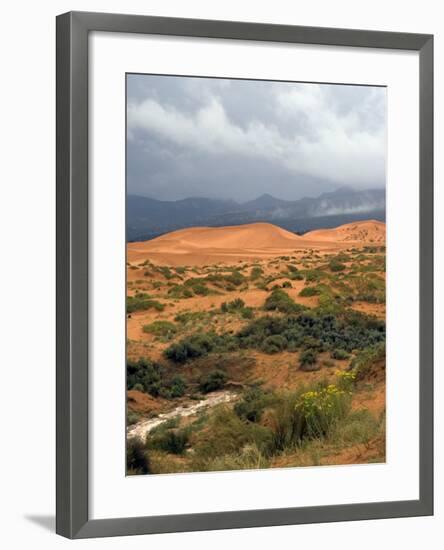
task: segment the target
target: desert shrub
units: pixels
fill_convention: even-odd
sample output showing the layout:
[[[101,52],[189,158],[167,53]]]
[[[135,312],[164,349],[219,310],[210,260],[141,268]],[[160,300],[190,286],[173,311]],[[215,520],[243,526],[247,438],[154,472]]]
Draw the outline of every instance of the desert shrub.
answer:
[[[350,356],[350,354],[346,351],[342,349],[338,348],[340,349],[335,349],[331,351],[331,356],[333,359],[340,360],[345,360],[349,358]]]
[[[219,390],[223,388],[227,380],[227,376],[223,371],[219,370],[214,370],[209,373],[202,376],[199,382],[199,388],[203,393],[207,393]]]
[[[182,397],[185,393],[186,389],[186,383],[184,379],[180,376],[177,376],[173,377],[170,383],[170,389],[171,397],[174,398]]]
[[[309,297],[316,296],[320,294],[320,290],[316,287],[305,287],[299,292],[299,296],[304,297]]]
[[[239,286],[243,283],[245,282],[246,278],[239,271],[235,270],[230,274],[225,276],[225,280],[235,286]]]
[[[170,430],[177,428],[178,428],[180,422],[180,418],[178,417],[173,417],[162,423],[156,426],[149,432],[150,436],[150,437],[159,435],[164,434]]]
[[[155,269],[160,273],[168,280],[169,280],[175,277],[176,276],[172,273],[170,268],[165,266],[160,266]]]
[[[179,274],[184,274],[186,272],[186,268],[182,266],[179,266],[174,268],[175,272]]]
[[[352,361],[350,365],[350,368],[355,374],[357,381],[364,379],[370,371],[372,366],[379,361],[385,361],[386,353],[385,342],[381,342],[375,345],[370,346],[360,351]]]
[[[329,385],[325,388],[306,392],[301,395],[295,407],[296,412],[300,415],[302,428],[301,427],[302,436],[311,439],[324,437],[329,433],[339,420],[343,419],[348,414],[351,404],[351,398],[350,393],[340,389],[334,385]]]
[[[184,282],[185,286],[192,290],[195,295],[205,296],[210,294],[210,289],[206,286],[204,278],[191,278]]]
[[[332,259],[329,263],[329,269],[333,272],[337,272],[344,271],[346,267],[345,264],[344,264],[336,259]]]
[[[190,289],[183,285],[176,284],[168,290],[168,295],[172,297],[173,298],[190,298],[193,296],[193,292]]]
[[[240,451],[230,454],[226,454],[222,456],[206,460],[199,460],[195,461],[195,466],[193,470],[197,469],[199,471],[225,471],[251,469],[261,469],[268,468],[270,464],[268,459],[255,444],[245,444]]]
[[[254,312],[253,308],[249,307],[245,307],[240,310],[240,311],[242,318],[247,319],[252,319],[254,316]]]
[[[190,322],[193,322],[200,321],[206,318],[207,314],[208,313],[200,311],[196,311],[194,312],[184,312],[176,315],[174,319],[175,321],[180,323],[182,324],[186,324]]]
[[[268,449],[271,454],[275,453],[294,446],[300,443],[302,439],[302,425],[301,418],[296,408],[299,397],[299,392],[286,392],[280,394],[274,407],[267,412],[265,420],[272,433],[272,438],[271,443]]]
[[[239,349],[263,349],[264,342],[270,336],[280,336],[278,340],[273,339],[267,342],[275,348],[281,347],[293,351],[302,348],[309,348],[317,351],[336,350],[340,349],[346,352],[363,349],[385,341],[385,322],[359,312],[342,309],[335,314],[321,310],[306,310],[302,313],[277,316],[265,316],[252,320],[244,326],[234,335],[229,333],[219,334],[212,332],[195,334],[184,338],[170,345],[164,352],[166,357],[176,362],[184,362],[190,359],[206,355],[213,352],[222,353]]]
[[[189,441],[189,431],[186,429],[176,429],[174,430],[162,431],[156,434],[149,434],[147,438],[146,445],[147,449],[153,449],[163,451],[171,454],[180,455],[185,451]]]
[[[300,369],[311,370],[310,367],[312,367],[316,365],[317,359],[318,354],[317,354],[316,350],[310,348],[305,350],[300,354],[299,361]]]
[[[296,265],[292,264],[287,264],[287,270],[292,273],[295,273],[299,271]]]
[[[138,389],[142,388],[144,392],[149,393],[154,396],[158,396],[164,371],[161,365],[160,365],[147,359],[140,358],[137,362],[127,361],[127,386],[128,390],[134,389]]]
[[[135,296],[127,296],[127,302],[126,300],[127,308],[127,313],[132,313],[136,311],[141,311],[150,309],[154,309],[157,311],[164,311],[165,305],[155,300],[145,297],[148,295],[140,294]]]
[[[175,324],[168,321],[159,320],[143,326],[143,332],[153,334],[157,336],[161,336],[170,338],[174,336],[177,332],[177,328]]]
[[[211,334],[196,334],[185,338],[178,342],[168,347],[164,352],[166,357],[176,362],[184,362],[191,358],[196,358],[208,354],[214,348],[213,337]]]
[[[243,283],[247,281],[246,277],[235,268],[231,273],[227,274],[219,273],[212,273],[208,275],[205,279],[206,281],[210,282],[216,286],[224,289],[230,291],[234,290]]]
[[[221,311],[224,313],[230,312],[235,312],[244,308],[245,304],[245,303],[242,299],[238,298],[237,298],[232,301],[227,303],[228,302],[223,302],[220,307]]]
[[[266,337],[262,343],[261,348],[263,352],[271,354],[277,353],[283,350],[287,347],[288,343],[285,337],[281,335],[277,334]]]
[[[221,335],[212,332],[201,334],[194,334],[184,338],[178,342],[171,345],[164,351],[165,356],[169,359],[175,362],[182,363],[188,360],[206,355],[211,352],[220,352],[233,351],[238,348],[238,343],[235,337],[229,334]]]
[[[324,290],[319,294],[318,305],[316,309],[321,315],[331,315],[338,316],[342,314],[345,309],[345,305],[344,300],[342,296],[333,294],[331,291],[326,291]]]
[[[337,374],[337,384],[336,382],[337,387],[347,392],[351,392],[354,386],[356,378],[356,373],[353,371],[339,371],[335,374]]]
[[[272,432],[267,428],[254,423],[247,422],[238,417],[233,411],[226,407],[220,407],[215,410],[209,421],[208,429],[200,433],[196,439],[196,443],[194,449],[196,457],[201,461],[223,457],[225,455],[236,454],[247,445],[254,445],[262,452],[266,452],[272,440]]]
[[[304,270],[303,273],[304,279],[305,277],[306,282],[317,282],[321,280],[323,273],[319,270]]]
[[[263,269],[258,266],[254,266],[251,271],[250,275],[250,279],[253,281],[257,280],[259,278],[263,275]]]
[[[234,407],[234,412],[242,419],[252,422],[259,422],[265,409],[276,402],[276,397],[272,391],[265,391],[259,388],[250,388],[243,396],[242,400],[236,403]]]
[[[128,411],[127,414],[127,424],[128,426],[136,424],[140,419],[140,415],[137,413],[132,411]]]
[[[284,281],[282,284],[282,288],[292,288],[291,282],[287,281]]]
[[[150,474],[150,466],[149,459],[143,444],[141,440],[137,438],[131,438],[127,440],[126,451],[126,455],[127,473],[131,475],[138,474]]]
[[[319,338],[317,338],[311,335],[305,335],[302,340],[301,343],[301,348],[305,350],[312,350],[319,353],[320,352],[325,351],[326,347],[327,347],[325,343]]]
[[[369,303],[385,303],[386,299],[385,282],[384,280],[377,276],[365,275],[356,278],[354,281],[355,290],[354,299],[356,300],[365,301]]]
[[[352,412],[333,427],[330,438],[337,444],[342,445],[359,444],[366,443],[380,434],[383,429],[384,421],[380,422],[366,409],[362,409]]]
[[[281,289],[277,288],[272,291],[272,292],[267,298],[264,305],[264,309],[268,311],[278,311],[284,313],[293,313],[301,311],[305,309],[304,307],[294,302],[294,300],[285,292]]]
[[[160,396],[168,398],[173,397],[179,397],[185,393],[186,385],[184,380],[180,377],[169,378],[167,370],[160,364],[145,358],[142,358],[135,362],[131,361],[127,361],[127,389],[142,391],[156,397]]]
[[[341,252],[337,254],[333,259],[338,262],[342,262],[343,263],[348,261],[349,259],[349,258],[346,253]]]

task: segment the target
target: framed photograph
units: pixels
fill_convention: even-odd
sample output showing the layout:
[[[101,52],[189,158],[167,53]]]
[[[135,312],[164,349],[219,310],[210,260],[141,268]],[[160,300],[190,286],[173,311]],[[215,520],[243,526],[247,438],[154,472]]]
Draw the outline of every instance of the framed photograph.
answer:
[[[78,538],[430,515],[433,511],[433,37],[429,35],[74,12],[57,17],[57,533],[70,538]]]

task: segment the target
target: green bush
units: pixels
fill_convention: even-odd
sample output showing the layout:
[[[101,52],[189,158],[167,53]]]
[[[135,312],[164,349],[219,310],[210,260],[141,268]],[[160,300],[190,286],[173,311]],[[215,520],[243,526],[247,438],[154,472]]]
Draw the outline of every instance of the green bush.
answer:
[[[284,274],[284,276],[288,277],[290,279],[295,281],[298,280],[304,280],[304,275],[300,272],[289,272]]]
[[[186,389],[186,383],[184,379],[180,376],[175,376],[171,381],[170,385],[170,389],[171,397],[174,398],[182,397],[185,393]]]
[[[199,385],[199,389],[204,393],[208,393],[222,389],[225,385],[227,378],[226,374],[220,370],[214,370],[200,378]]]
[[[277,401],[274,406],[267,414],[267,423],[272,432],[272,438],[271,443],[268,449],[271,455],[284,450],[284,449],[293,447],[299,444],[302,440],[303,435],[301,418],[296,409],[296,405],[299,398],[299,392],[283,392],[277,397]]]
[[[277,334],[266,337],[262,343],[261,348],[265,353],[272,354],[277,353],[287,348],[288,343],[285,337],[281,335]]]
[[[316,296],[320,294],[320,290],[316,287],[305,287],[299,292],[299,296],[304,297],[309,297]]]
[[[188,360],[206,355],[211,352],[218,352],[235,351],[238,347],[238,343],[235,337],[229,334],[219,335],[213,332],[201,334],[195,334],[184,338],[178,342],[171,345],[164,351],[164,355],[169,359],[175,362],[182,363]]]
[[[282,288],[292,288],[291,282],[287,281],[284,281],[282,284]]]
[[[294,302],[294,301],[286,292],[279,288],[275,288],[272,292],[267,298],[264,305],[264,309],[268,311],[278,311],[284,313],[293,313],[303,311],[305,308],[302,306]]]
[[[176,276],[172,273],[170,268],[165,266],[160,266],[155,269],[160,273],[168,280],[169,280],[175,277]]]
[[[168,290],[168,295],[172,297],[173,298],[179,298],[177,299],[186,298],[190,298],[193,296],[193,292],[190,289],[183,285],[180,285],[176,284]]]
[[[144,358],[142,358],[135,362],[131,361],[127,361],[127,390],[134,390],[143,391],[155,397],[161,396],[166,398],[175,397],[179,397],[185,393],[186,386],[185,382],[182,378],[177,376],[169,379],[167,370],[160,364]]]
[[[143,332],[153,334],[157,336],[169,337],[170,338],[174,336],[177,332],[177,328],[175,324],[171,322],[167,321],[158,320],[146,325],[142,325]]]
[[[332,358],[338,360],[344,360],[349,358],[350,356],[350,354],[346,351],[342,349],[334,349],[333,351],[332,349],[331,356]]]
[[[337,371],[337,382],[336,384],[339,389],[349,392],[351,392],[355,385],[356,375],[355,371]]]
[[[302,370],[317,370],[315,368],[318,357],[316,350],[312,349],[305,349],[299,357],[299,365]]]
[[[346,417],[350,409],[351,403],[351,398],[350,394],[334,385],[329,385],[326,387],[318,390],[306,392],[300,396],[295,408],[296,412],[301,416],[302,435],[310,439],[320,438],[329,434],[338,421]]]
[[[272,440],[272,433],[269,429],[254,423],[247,422],[238,417],[233,411],[226,407],[221,407],[216,409],[210,418],[208,429],[200,434],[194,447],[195,455],[200,464],[208,460],[220,458],[225,455],[236,454],[247,445],[254,445],[262,452],[266,452]]]
[[[127,473],[131,475],[132,474],[150,474],[150,466],[149,459],[143,444],[141,440],[137,438],[131,438],[127,440],[126,453]]]
[[[346,268],[345,264],[344,264],[336,259],[334,259],[329,262],[329,269],[333,272],[337,272],[344,271]]]
[[[146,298],[144,294],[132,296],[127,296],[127,313],[132,313],[136,311],[141,311],[145,310],[154,309],[159,312],[164,310],[165,305],[155,300]]]
[[[193,322],[200,321],[206,318],[207,314],[206,312],[201,311],[197,311],[195,312],[184,312],[176,315],[174,319],[175,321],[180,323],[182,324],[186,324],[190,322]]]
[[[179,363],[211,353],[221,353],[243,349],[263,349],[265,340],[270,336],[280,336],[278,340],[267,341],[275,348],[289,349],[291,352],[301,348],[312,348],[318,351],[335,350],[339,349],[349,352],[366,348],[385,342],[385,322],[356,311],[340,309],[338,313],[325,312],[317,308],[317,312],[313,310],[297,314],[290,314],[279,316],[264,316],[253,320],[244,326],[234,335],[230,333],[218,334],[212,332],[195,334],[184,338],[177,342],[170,345],[164,352],[166,357]],[[268,302],[268,307],[280,307],[280,304]],[[283,291],[279,290],[274,292],[281,292],[289,298]]]
[[[251,271],[250,275],[250,279],[253,281],[257,280],[259,278],[263,275],[263,269],[257,266],[254,266]]]
[[[364,379],[370,371],[372,366],[377,362],[384,362],[385,367],[386,350],[384,341],[375,345],[366,348],[360,351],[350,364],[350,369],[355,373],[357,381]]]
[[[245,307],[240,310],[240,311],[242,318],[247,319],[252,319],[254,316],[254,312],[253,308],[249,307]]]
[[[243,396],[242,400],[236,403],[234,407],[234,412],[242,419],[252,422],[259,422],[265,409],[276,403],[276,396],[270,391],[265,391],[259,388],[251,388]]]
[[[204,278],[191,278],[187,280],[186,280],[184,284],[187,287],[192,290],[195,295],[204,296],[209,295],[210,293],[210,289],[206,286]]]
[[[221,311],[224,313],[230,312],[229,313],[235,312],[244,308],[245,304],[245,303],[242,299],[238,298],[236,298],[236,299],[230,302],[223,302],[220,307]]]
[[[231,273],[227,274],[215,273],[209,274],[205,279],[210,282],[219,287],[225,288],[225,289],[230,291],[234,289],[247,281],[246,277],[241,274],[236,268]]]
[[[180,455],[184,453],[189,441],[189,431],[186,429],[177,429],[173,430],[163,431],[153,435],[149,434],[147,439],[146,446],[149,449],[160,450],[171,454]]]
[[[246,279],[239,271],[235,270],[230,274],[225,277],[225,280],[235,286],[239,286],[243,283],[244,283]]]
[[[202,472],[207,471],[219,471],[242,470],[246,469],[253,470],[268,468],[270,464],[269,460],[259,448],[254,444],[245,444],[239,451],[229,454],[204,460],[195,459],[193,471],[197,470]]]
[[[303,272],[306,282],[316,282],[320,281],[323,275],[323,273],[319,270],[304,270]]]
[[[137,413],[132,411],[128,411],[127,414],[127,425],[130,426],[136,424],[140,419],[140,414]]]

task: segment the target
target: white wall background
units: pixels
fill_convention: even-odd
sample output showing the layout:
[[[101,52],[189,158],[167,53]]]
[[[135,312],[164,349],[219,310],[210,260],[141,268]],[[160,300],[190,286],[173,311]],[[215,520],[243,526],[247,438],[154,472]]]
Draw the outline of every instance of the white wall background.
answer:
[[[204,18],[431,33],[435,34],[436,160],[436,280],[444,278],[443,247],[439,245],[444,234],[442,181],[444,165],[440,152],[444,149],[444,22],[440,1],[424,0],[420,3],[404,0],[357,2],[353,0],[312,0],[298,3],[293,0],[227,0],[216,2],[201,0],[153,0],[146,2],[131,0],[70,0],[31,2],[17,0],[2,7],[0,110],[1,147],[0,176],[0,224],[1,262],[0,279],[1,335],[0,340],[1,406],[0,539],[5,548],[64,548],[73,543],[54,535],[54,440],[55,300],[54,296],[55,268],[55,15],[70,10],[101,11]],[[444,379],[439,369],[444,350],[442,342],[444,299],[441,285],[436,288],[436,512],[435,518],[418,518],[155,536],[76,541],[77,548],[141,548],[151,545],[157,549],[241,548],[245,546],[266,549],[284,546],[339,549],[368,549],[401,547],[405,550],[427,547],[432,550],[441,548],[444,535],[443,432],[444,409],[443,405]]]

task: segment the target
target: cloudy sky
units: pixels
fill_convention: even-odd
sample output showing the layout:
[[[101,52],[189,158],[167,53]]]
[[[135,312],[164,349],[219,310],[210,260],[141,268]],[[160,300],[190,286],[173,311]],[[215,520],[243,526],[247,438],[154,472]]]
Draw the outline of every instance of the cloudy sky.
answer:
[[[268,193],[280,198],[292,200],[307,196],[315,196],[342,186],[351,186],[359,190],[385,186],[386,126],[386,88],[354,86],[143,75],[127,75],[127,192],[163,200],[174,200],[190,197],[208,197],[246,201]]]

